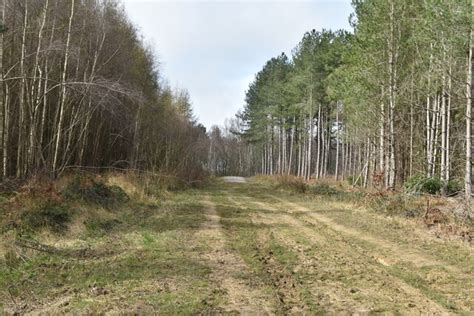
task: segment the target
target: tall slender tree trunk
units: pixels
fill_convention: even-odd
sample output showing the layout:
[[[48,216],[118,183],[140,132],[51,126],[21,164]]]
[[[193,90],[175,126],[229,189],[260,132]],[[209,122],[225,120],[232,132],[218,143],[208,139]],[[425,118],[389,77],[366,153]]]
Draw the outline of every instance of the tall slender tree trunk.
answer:
[[[324,159],[324,168],[323,175],[326,179],[327,176],[327,172],[329,163],[330,163],[331,147],[331,134],[330,117],[328,113],[327,117],[326,126],[326,135],[327,135],[325,156]]]
[[[346,159],[346,146],[345,141],[343,136],[341,143],[341,151],[342,151],[341,155],[342,159],[341,166],[341,177],[343,181],[345,179],[345,175]]]
[[[451,104],[452,84],[452,80],[451,78],[452,74],[451,67],[450,65],[448,76],[448,85],[447,106],[447,117],[446,138],[446,181],[449,181],[451,178],[450,172],[451,166],[451,148],[450,150],[451,144],[450,138],[451,122]]]
[[[314,128],[313,111],[313,91],[311,87],[310,89],[309,110],[309,132],[308,143],[307,164],[306,168],[307,170],[305,176],[308,180],[310,179],[311,175],[311,168],[312,152],[313,132],[314,134],[313,126]]]
[[[61,138],[65,113],[66,93],[66,79],[68,67],[69,55],[70,44],[72,23],[74,15],[75,0],[71,0],[71,7],[68,27],[66,43],[65,52],[63,71],[61,77],[61,98],[59,106],[59,120],[57,128],[57,133],[53,161],[52,172],[55,177],[57,172],[59,152],[60,150]]]
[[[25,108],[25,98],[26,78],[25,69],[26,47],[26,38],[28,23],[28,0],[24,1],[24,12],[23,31],[21,49],[20,72],[21,79],[20,86],[19,106],[18,133],[17,156],[17,161],[16,174],[19,179],[24,175],[24,168],[23,161],[24,163],[23,150],[25,146],[23,139],[25,127],[25,113],[27,112]]]
[[[296,175],[299,176],[300,176],[301,172],[302,162],[301,156],[302,158],[302,146],[301,141],[302,143],[302,136],[301,138],[302,133],[300,131],[298,134],[298,155],[297,159],[298,159],[297,171]]]
[[[288,167],[288,175],[292,174],[291,173],[293,161],[294,142],[295,135],[296,121],[294,116],[293,118],[293,125],[291,133],[290,142],[290,149]]]
[[[447,150],[446,152],[447,146],[446,138],[447,134],[447,117],[446,94],[446,79],[444,73],[443,74],[442,85],[441,108],[441,157],[440,168],[441,178],[445,184],[447,180],[446,175],[446,170],[447,170],[446,166],[447,156],[446,158]],[[443,184],[443,192],[445,186]]]
[[[396,73],[397,51],[395,41],[395,32],[394,28],[395,22],[394,12],[395,8],[394,0],[390,0],[390,28],[389,51],[389,98],[389,141],[390,149],[389,156],[390,154],[389,165],[389,179],[388,186],[391,190],[395,188],[396,167],[395,150],[395,128],[394,124],[395,118],[396,94]]]
[[[282,173],[282,150],[283,146],[282,142],[282,134],[281,121],[280,121],[278,129],[278,156],[277,173],[280,174]]]
[[[287,137],[286,120],[283,120],[283,127],[281,128],[282,132],[282,173],[286,173],[287,171]]]
[[[46,23],[49,3],[49,0],[46,0],[43,9],[43,13],[40,27],[38,33],[38,37],[37,48],[35,58],[35,62],[33,72],[33,80],[31,92],[31,100],[34,100],[32,111],[30,111],[30,125],[29,134],[28,159],[28,163],[31,169],[34,165],[37,154],[36,148],[37,144],[36,133],[37,135],[37,127],[38,113],[41,102],[41,96],[40,98],[41,89],[41,85],[42,79],[37,77],[41,76],[41,71],[39,63],[40,54],[42,47],[43,31],[45,27]],[[37,88],[35,91],[35,87]]]
[[[354,161],[353,152],[353,147],[352,142],[349,142],[348,153],[348,172],[351,177],[355,176],[354,175],[353,170]]]
[[[309,180],[311,176],[311,169],[312,163],[311,165],[312,159],[312,155],[313,131],[313,121],[310,117],[309,123],[310,127],[309,128],[309,133],[307,151],[307,160],[306,167],[305,178]]]
[[[0,131],[1,133],[1,140],[3,155],[3,159],[2,178],[7,177],[7,162],[8,156],[7,152],[8,140],[8,120],[9,114],[7,105],[5,101],[5,93],[4,70],[3,66],[4,44],[4,32],[1,32],[0,35],[0,110],[2,115],[0,124],[2,124]],[[2,0],[2,19],[2,23],[5,28],[5,19],[6,15],[5,13],[7,0]]]
[[[367,189],[369,177],[370,159],[370,154],[371,156],[370,149],[370,141],[368,137],[365,144],[365,167],[363,179],[363,187]]]
[[[414,118],[414,84],[415,68],[414,63],[412,67],[411,78],[411,83],[410,104],[410,139],[409,160],[409,177],[413,177],[413,158],[414,136],[414,129],[415,125]]]
[[[322,113],[321,118],[321,153],[319,171],[319,178],[322,178],[324,175],[324,168],[326,153],[327,148],[326,147],[326,138],[325,117],[324,113]]]
[[[433,146],[432,144],[433,153],[432,170],[431,174],[434,175],[436,174],[436,163],[438,155],[439,148],[438,147],[438,141],[439,133],[438,133],[440,125],[440,112],[441,102],[441,98],[438,94],[435,104],[436,108],[434,112],[435,116],[434,123],[433,136]]]
[[[273,166],[274,160],[274,134],[273,117],[272,119],[271,130],[271,134],[270,151],[270,157],[269,161],[270,165],[270,175],[273,175],[274,173],[274,164]]]
[[[431,145],[432,147],[431,137],[432,133],[431,124],[431,90],[430,92],[431,86],[431,79],[433,54],[432,53],[433,44],[430,42],[430,53],[428,73],[428,93],[426,101],[426,127],[425,125],[426,131],[426,163],[427,161],[426,174],[428,178],[432,176],[431,172],[432,168],[432,152]]]
[[[303,117],[304,127],[303,141],[302,158],[301,156],[302,164],[301,172],[299,175],[300,177],[304,177],[305,175],[306,170],[307,146],[307,126],[306,117]]]
[[[336,182],[339,178],[339,100],[336,105],[336,133],[335,137],[336,141],[336,152],[335,171],[335,176]]]
[[[317,132],[317,150],[316,157],[315,172],[316,178],[318,178],[319,180],[320,175],[320,171],[321,151],[321,103],[318,103],[318,107]]]
[[[356,173],[361,174],[363,170],[363,166],[362,151],[362,143],[359,141],[357,153],[357,164]]]
[[[42,100],[43,104],[41,117],[40,130],[40,136],[39,143],[41,147],[40,156],[43,157],[43,142],[45,135],[46,118],[48,111],[48,100],[49,78],[49,58],[46,54],[44,64],[44,74],[43,95]],[[49,39],[49,46],[51,47],[53,43],[54,39],[57,18],[55,14],[53,18],[52,24],[51,31]],[[50,155],[48,155],[48,169],[51,168],[51,164]],[[58,1],[56,0],[54,9],[57,9]],[[51,142],[52,144],[54,141],[54,133]],[[49,149],[47,154],[51,154],[51,149]],[[53,147],[52,145],[48,147]]]
[[[469,51],[467,69],[466,92],[466,113],[465,117],[466,123],[466,152],[465,175],[465,196],[468,203],[469,203],[471,197],[472,191],[472,124],[472,72],[474,49],[474,23],[473,19],[474,13],[474,0],[472,0],[471,5],[471,25],[469,45]]]
[[[384,99],[385,95],[384,92],[384,88],[382,85],[381,92],[382,101],[380,105],[380,116],[379,147],[379,170],[384,176],[385,187],[388,187],[388,170],[386,162],[386,157],[387,157],[385,149],[385,128],[386,124],[385,103]]]

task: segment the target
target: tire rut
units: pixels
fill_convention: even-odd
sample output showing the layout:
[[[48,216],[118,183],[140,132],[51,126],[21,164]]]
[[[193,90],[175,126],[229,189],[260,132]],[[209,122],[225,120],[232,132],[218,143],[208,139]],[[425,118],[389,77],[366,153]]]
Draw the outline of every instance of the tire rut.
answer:
[[[269,305],[271,301],[261,289],[253,287],[247,284],[246,280],[251,276],[251,272],[241,257],[226,246],[226,238],[224,230],[220,222],[220,217],[213,202],[206,196],[203,202],[206,207],[208,220],[195,235],[209,250],[201,254],[201,258],[212,270],[210,278],[217,287],[223,291],[226,302],[219,307],[224,312],[237,312],[244,315],[272,314],[273,307]]]
[[[354,229],[336,223],[331,219],[321,214],[316,214],[306,207],[300,205],[280,198],[275,196],[269,196],[280,202],[283,208],[289,207],[288,213],[293,214],[303,223],[317,227],[327,227],[329,234],[332,230],[335,239],[340,236],[358,252],[372,258],[379,264],[385,267],[387,272],[406,290],[418,292],[423,297],[428,299],[428,294],[432,302],[435,297],[437,306],[440,299],[444,301],[443,306],[462,310],[469,311],[472,306],[472,300],[463,298],[472,295],[472,291],[465,287],[462,293],[456,284],[469,284],[472,280],[472,275],[467,274],[457,267],[448,264],[442,261],[433,259],[421,253],[413,251],[405,251],[396,245],[388,241],[371,236]],[[420,278],[426,281],[423,292],[419,289],[406,281],[407,276],[409,278]],[[433,277],[453,281],[439,286],[430,282]],[[403,267],[403,263],[409,263],[417,268]],[[406,276],[401,277],[398,268],[405,271]],[[361,246],[360,241],[370,245],[371,250],[365,246]],[[425,276],[426,271],[432,271]]]
[[[279,311],[285,314],[303,314],[308,313],[309,309],[302,298],[302,290],[298,280],[295,279],[294,274],[283,266],[282,265],[275,256],[269,245],[274,237],[272,232],[268,229],[262,229],[257,234],[258,238],[257,238],[255,246],[258,254],[256,259],[260,262],[271,286],[275,291],[276,296],[278,297]],[[237,201],[232,196],[227,195],[227,200],[234,205],[242,209],[246,208],[241,201]],[[250,220],[254,223],[260,223],[255,216],[251,216]]]
[[[363,281],[370,285],[367,289],[357,289],[371,297],[375,296],[390,302],[397,299],[405,302],[405,307],[412,313],[421,313],[444,314],[449,313],[442,306],[427,297],[417,289],[407,284],[402,280],[388,274],[379,266],[377,261],[368,258],[356,251],[347,249],[348,245],[343,245],[344,249],[334,249],[336,239],[328,240],[328,236],[315,232],[314,225],[296,218],[290,212],[286,214],[279,213],[274,215],[258,213],[254,221],[269,225],[286,224],[289,231],[296,232],[309,243],[313,246],[318,245],[324,245],[320,248],[331,252],[333,256],[328,263],[339,263],[340,267],[321,266],[320,258],[308,255],[304,247],[294,240],[294,236],[288,235],[282,229],[273,232],[279,242],[292,249],[297,253],[300,264],[298,268],[308,273],[324,277],[325,274],[338,274],[340,269],[350,266],[360,269],[359,273],[366,273],[365,269],[370,265],[370,272],[379,277]],[[331,312],[364,314],[377,309],[369,301],[364,304],[352,298],[350,290],[338,281],[331,281],[327,279],[323,282],[316,280],[308,279],[308,286],[312,295],[319,299],[318,303],[328,308]],[[239,201],[244,200],[268,211],[277,211],[280,210],[264,202],[256,201],[250,197],[240,196]],[[243,204],[232,199],[233,203]],[[338,240],[336,244],[342,244]],[[351,271],[346,272],[350,275]]]
[[[399,246],[389,241],[371,236],[363,233],[355,229],[344,226],[335,222],[331,219],[321,214],[314,213],[309,209],[296,203],[290,202],[275,196],[270,196],[285,205],[302,213],[307,217],[325,225],[333,230],[368,243],[380,249],[384,250],[385,253],[390,253],[390,255],[387,254],[379,256],[379,260],[381,264],[389,266],[401,261],[409,262],[418,268],[429,266],[441,266],[450,272],[457,273],[463,273],[460,269],[445,262],[433,259],[421,253],[406,249],[402,250]],[[310,224],[313,221],[302,219]],[[293,213],[290,209],[288,212]]]

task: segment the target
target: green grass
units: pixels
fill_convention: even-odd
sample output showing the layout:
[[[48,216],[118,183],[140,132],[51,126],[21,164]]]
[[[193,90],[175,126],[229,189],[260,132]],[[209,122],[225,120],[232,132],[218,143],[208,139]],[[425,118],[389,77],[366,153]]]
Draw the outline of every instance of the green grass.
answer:
[[[85,257],[79,258],[27,250],[24,259],[19,259],[14,253],[7,264],[6,258],[0,258],[0,301],[22,300],[47,299],[71,294],[73,297],[68,305],[71,310],[101,312],[112,307],[103,300],[112,300],[118,296],[124,296],[120,303],[126,309],[143,303],[154,310],[166,314],[181,311],[192,314],[214,308],[211,297],[216,297],[208,278],[211,271],[197,256],[200,249],[191,247],[189,241],[193,239],[194,231],[206,220],[194,191],[175,193],[171,198],[157,205],[145,205],[132,201],[115,210],[103,210],[85,221],[85,231],[79,235],[74,242],[89,250]],[[96,297],[90,293],[93,286],[104,288],[108,294]],[[173,282],[172,286],[168,289],[161,287],[165,282]],[[141,288],[143,283],[151,284],[149,290]],[[62,249],[72,248],[69,244]]]
[[[299,297],[304,303],[311,313],[319,314],[323,312],[311,295],[309,289],[304,286],[302,281],[304,277],[302,274],[294,272],[298,262],[298,258],[295,252],[278,241],[271,232],[274,229],[280,230],[285,227],[273,227],[266,225],[253,223],[251,219],[252,215],[256,215],[263,210],[248,204],[241,208],[231,204],[228,200],[226,195],[214,195],[214,200],[218,206],[218,210],[223,226],[226,231],[229,244],[229,248],[236,250],[252,270],[254,278],[258,278],[258,281],[266,286],[266,291],[275,296],[279,290],[276,286],[274,279],[276,275],[270,275],[267,269],[261,259],[271,253],[276,260],[278,270],[285,271],[284,274],[292,276],[298,285],[297,293]],[[268,190],[251,190],[246,193],[252,192],[254,196],[259,196],[259,200],[265,200]],[[238,186],[232,189],[242,192],[246,189]],[[268,240],[263,241],[259,241],[262,234],[267,236]]]
[[[274,299],[270,304],[277,311],[290,312],[293,305],[304,306],[308,313],[315,314],[346,312],[345,306],[371,307],[373,312],[389,312],[394,313],[406,311],[412,295],[390,283],[395,280],[415,289],[428,298],[453,312],[460,313],[471,305],[469,266],[472,259],[466,247],[449,242],[427,241],[413,233],[412,227],[401,221],[368,211],[361,212],[350,208],[349,195],[342,196],[330,186],[316,186],[303,195],[284,190],[275,191],[275,184],[268,179],[262,182],[255,179],[248,185],[211,183],[201,190],[188,190],[163,194],[159,198],[147,199],[132,198],[116,207],[105,207],[99,203],[89,203],[82,207],[70,202],[76,211],[63,223],[62,232],[35,230],[22,237],[33,238],[65,251],[56,254],[6,247],[0,259],[0,310],[12,311],[13,300],[20,306],[24,301],[32,307],[54,303],[56,298],[68,298],[68,305],[56,307],[58,312],[92,313],[121,312],[144,314],[221,314],[228,303],[226,289],[213,280],[212,264],[203,259],[203,254],[209,255],[213,249],[202,236],[202,227],[208,220],[209,211],[203,200],[203,196],[210,196],[220,220],[221,232],[225,238],[225,250],[241,257],[249,268],[234,277]],[[327,217],[338,224],[396,245],[399,249],[408,248],[462,268],[466,274],[451,273],[441,265],[418,267],[408,262],[394,260],[388,267],[376,261],[378,256],[394,259],[389,250],[362,238],[341,232],[311,217],[313,212]],[[276,197],[309,208],[308,212],[293,210]],[[2,235],[5,246],[11,246],[16,236],[11,231]],[[280,277],[295,285],[293,290],[280,282]],[[275,210],[266,210],[254,202],[266,203]],[[85,251],[82,256],[71,255],[81,249]],[[45,215],[55,219],[55,211]],[[292,290],[291,296],[282,292]],[[78,231],[69,231],[73,226]]]
[[[452,312],[459,312],[458,307],[447,297],[438,291],[434,289],[427,283],[426,278],[424,278],[418,274],[412,272],[404,267],[394,266],[387,269],[391,274],[396,276],[403,280],[408,284],[418,289],[428,297],[446,308]]]

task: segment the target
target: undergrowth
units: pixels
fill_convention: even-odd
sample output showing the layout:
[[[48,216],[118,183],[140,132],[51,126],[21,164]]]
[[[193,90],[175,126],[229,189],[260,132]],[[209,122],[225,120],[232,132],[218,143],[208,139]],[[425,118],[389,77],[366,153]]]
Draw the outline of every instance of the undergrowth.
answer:
[[[193,195],[194,191],[167,193],[146,176],[111,173],[98,175],[90,174],[68,174],[57,180],[30,180],[14,193],[5,197],[0,203],[0,315],[4,307],[2,301],[8,303],[9,311],[18,310],[21,314],[32,310],[46,298],[68,296],[63,293],[81,293],[71,295],[71,300],[65,309],[80,310],[86,313],[100,313],[110,307],[109,303],[88,300],[83,298],[99,295],[111,295],[112,290],[117,296],[126,295],[127,299],[117,310],[124,306],[133,306],[135,299],[143,298],[142,288],[144,283],[154,286],[146,294],[147,302],[164,314],[174,314],[178,311],[188,311],[190,315],[214,306],[205,298],[212,295],[206,278],[210,270],[188,253],[198,251],[191,248],[183,241],[191,239],[194,229],[200,227],[206,218],[201,205]],[[172,283],[169,289],[166,282]],[[179,290],[173,289],[178,284]],[[21,303],[27,301],[28,305]]]
[[[297,194],[305,194],[315,196],[323,196],[323,198],[344,201],[360,201],[365,197],[365,193],[361,190],[347,190],[340,185],[330,184],[322,181],[312,182],[314,183],[308,182],[301,178],[292,176],[278,176],[272,181],[276,182],[275,187],[277,189],[286,191]]]
[[[293,176],[282,175],[277,177],[276,182],[277,180],[276,189],[281,189],[296,193],[306,193],[308,189],[308,186],[302,178],[297,177]]]
[[[438,177],[427,177],[422,174],[418,174],[409,178],[404,184],[404,189],[406,193],[413,194],[419,194],[426,193],[434,195],[443,193],[448,196],[452,196],[457,194],[463,190],[461,183],[455,179],[447,181],[443,181]]]
[[[85,202],[96,204],[106,207],[110,207],[127,202],[130,199],[121,187],[114,185],[106,185],[105,183],[90,176],[75,176],[71,182],[70,182],[60,194],[67,200],[81,200]]]
[[[46,228],[56,233],[60,233],[65,231],[73,216],[74,210],[66,204],[53,201],[46,201],[31,210],[22,210],[20,217],[20,222],[19,226],[24,230],[32,230],[34,231]]]
[[[292,176],[284,176],[268,177],[256,177],[255,181],[265,184],[271,183],[276,189],[286,191],[293,194],[302,194],[310,196],[320,196],[327,200],[342,202],[348,202],[365,207],[378,213],[384,214],[388,216],[397,216],[407,218],[419,218],[425,215],[427,208],[427,200],[432,201],[434,207],[439,207],[447,200],[438,195],[443,189],[448,193],[453,194],[459,190],[459,186],[456,181],[451,181],[445,184],[444,189],[442,182],[434,178],[427,178],[420,176],[416,176],[407,181],[404,192],[396,192],[379,190],[375,191],[359,188],[353,188],[345,187],[341,182],[329,181],[324,179],[313,182],[308,182],[301,178]],[[414,192],[418,194],[411,194]]]

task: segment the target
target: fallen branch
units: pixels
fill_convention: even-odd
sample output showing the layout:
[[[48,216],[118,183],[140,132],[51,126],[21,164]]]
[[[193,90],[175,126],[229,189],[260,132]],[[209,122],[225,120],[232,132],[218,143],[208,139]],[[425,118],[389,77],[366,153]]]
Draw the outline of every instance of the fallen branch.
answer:
[[[41,252],[58,255],[72,257],[85,257],[89,249],[87,248],[80,249],[74,250],[69,250],[61,249],[51,246],[43,244],[34,240],[20,238],[15,240],[15,245],[21,248],[25,248]]]
[[[30,249],[38,251],[43,252],[54,254],[60,254],[64,252],[63,250],[47,245],[39,243],[39,242],[32,240],[25,239],[21,238],[22,239],[16,239],[15,241],[15,245],[19,247],[24,248]]]

